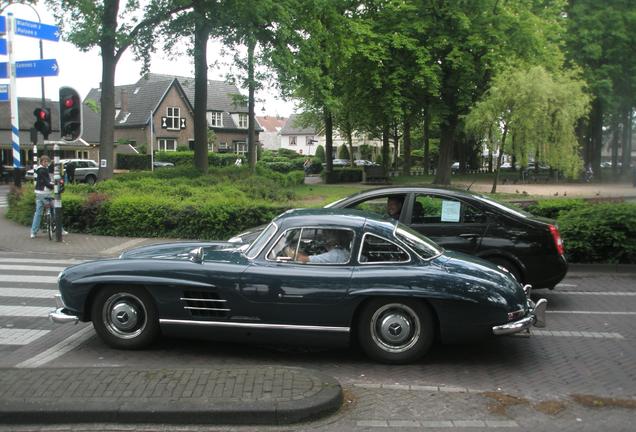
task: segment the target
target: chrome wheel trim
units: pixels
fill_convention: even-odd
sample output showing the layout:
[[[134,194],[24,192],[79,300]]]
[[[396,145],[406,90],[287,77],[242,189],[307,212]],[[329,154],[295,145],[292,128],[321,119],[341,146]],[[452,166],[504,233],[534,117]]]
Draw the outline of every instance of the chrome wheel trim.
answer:
[[[373,341],[378,347],[387,352],[394,353],[401,353],[407,351],[413,347],[420,339],[421,327],[420,320],[416,312],[408,306],[400,303],[392,303],[384,305],[375,311],[370,321],[370,333]]]
[[[104,304],[102,311],[102,320],[107,331],[114,336],[121,339],[131,339],[140,335],[146,327],[147,321],[147,312],[145,306],[141,300],[133,294],[127,293],[118,293],[109,297]]]

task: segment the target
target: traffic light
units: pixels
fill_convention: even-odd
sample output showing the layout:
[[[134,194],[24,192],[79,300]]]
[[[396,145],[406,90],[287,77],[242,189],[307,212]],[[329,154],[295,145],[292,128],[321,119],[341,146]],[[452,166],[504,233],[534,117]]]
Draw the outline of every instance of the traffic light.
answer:
[[[59,91],[60,115],[60,133],[63,140],[72,141],[79,139],[82,133],[82,118],[81,103],[79,95],[75,89],[68,87],[61,87]]]
[[[34,115],[36,119],[34,125],[35,129],[44,135],[44,139],[48,139],[48,137],[51,131],[51,116],[49,108],[36,108],[34,111]]]

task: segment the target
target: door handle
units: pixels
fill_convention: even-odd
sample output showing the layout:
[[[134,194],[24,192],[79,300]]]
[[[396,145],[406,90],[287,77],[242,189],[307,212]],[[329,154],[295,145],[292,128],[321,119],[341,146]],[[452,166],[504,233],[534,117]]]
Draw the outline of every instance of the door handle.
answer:
[[[470,239],[474,240],[479,237],[479,234],[473,233],[467,233],[465,234],[459,234],[459,237],[466,239]]]

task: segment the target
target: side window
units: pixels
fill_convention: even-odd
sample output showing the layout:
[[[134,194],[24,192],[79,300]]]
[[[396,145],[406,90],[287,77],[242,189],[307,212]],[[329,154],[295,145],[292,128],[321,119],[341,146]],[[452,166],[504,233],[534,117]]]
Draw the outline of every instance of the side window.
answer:
[[[290,261],[315,264],[345,264],[350,261],[351,251],[354,235],[352,230],[338,229],[304,228],[289,230],[281,237],[268,254],[267,259],[275,261]]]
[[[415,199],[411,221],[412,224],[452,223],[459,223],[461,219],[462,202],[457,200],[430,195],[418,195]]]
[[[474,206],[469,204],[463,203],[463,223],[483,223],[487,222],[488,218],[486,212]]]
[[[399,219],[405,198],[404,194],[400,194],[396,195],[390,195],[371,198],[361,202],[359,202],[349,207],[355,209],[369,212],[384,216],[390,216],[395,219]]]
[[[360,253],[359,260],[362,263],[393,263],[406,262],[410,260],[410,257],[407,252],[397,245],[383,238],[370,234],[366,234],[362,246]]]

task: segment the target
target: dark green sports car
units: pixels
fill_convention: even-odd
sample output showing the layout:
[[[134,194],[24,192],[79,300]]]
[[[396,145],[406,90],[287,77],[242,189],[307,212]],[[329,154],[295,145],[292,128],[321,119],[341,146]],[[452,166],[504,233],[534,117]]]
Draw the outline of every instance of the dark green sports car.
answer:
[[[112,347],[133,349],[147,346],[161,334],[228,340],[309,344],[347,344],[358,342],[370,357],[386,363],[410,363],[427,353],[435,338],[445,342],[526,331],[533,325],[544,326],[546,300],[530,301],[529,286],[522,286],[505,270],[485,260],[455,252],[447,252],[431,241],[399,222],[356,210],[314,209],[310,210],[291,210],[279,216],[249,245],[220,242],[169,243],[143,247],[125,252],[119,258],[84,263],[67,268],[59,275],[60,307],[49,315],[54,322],[92,321],[98,335]]]

